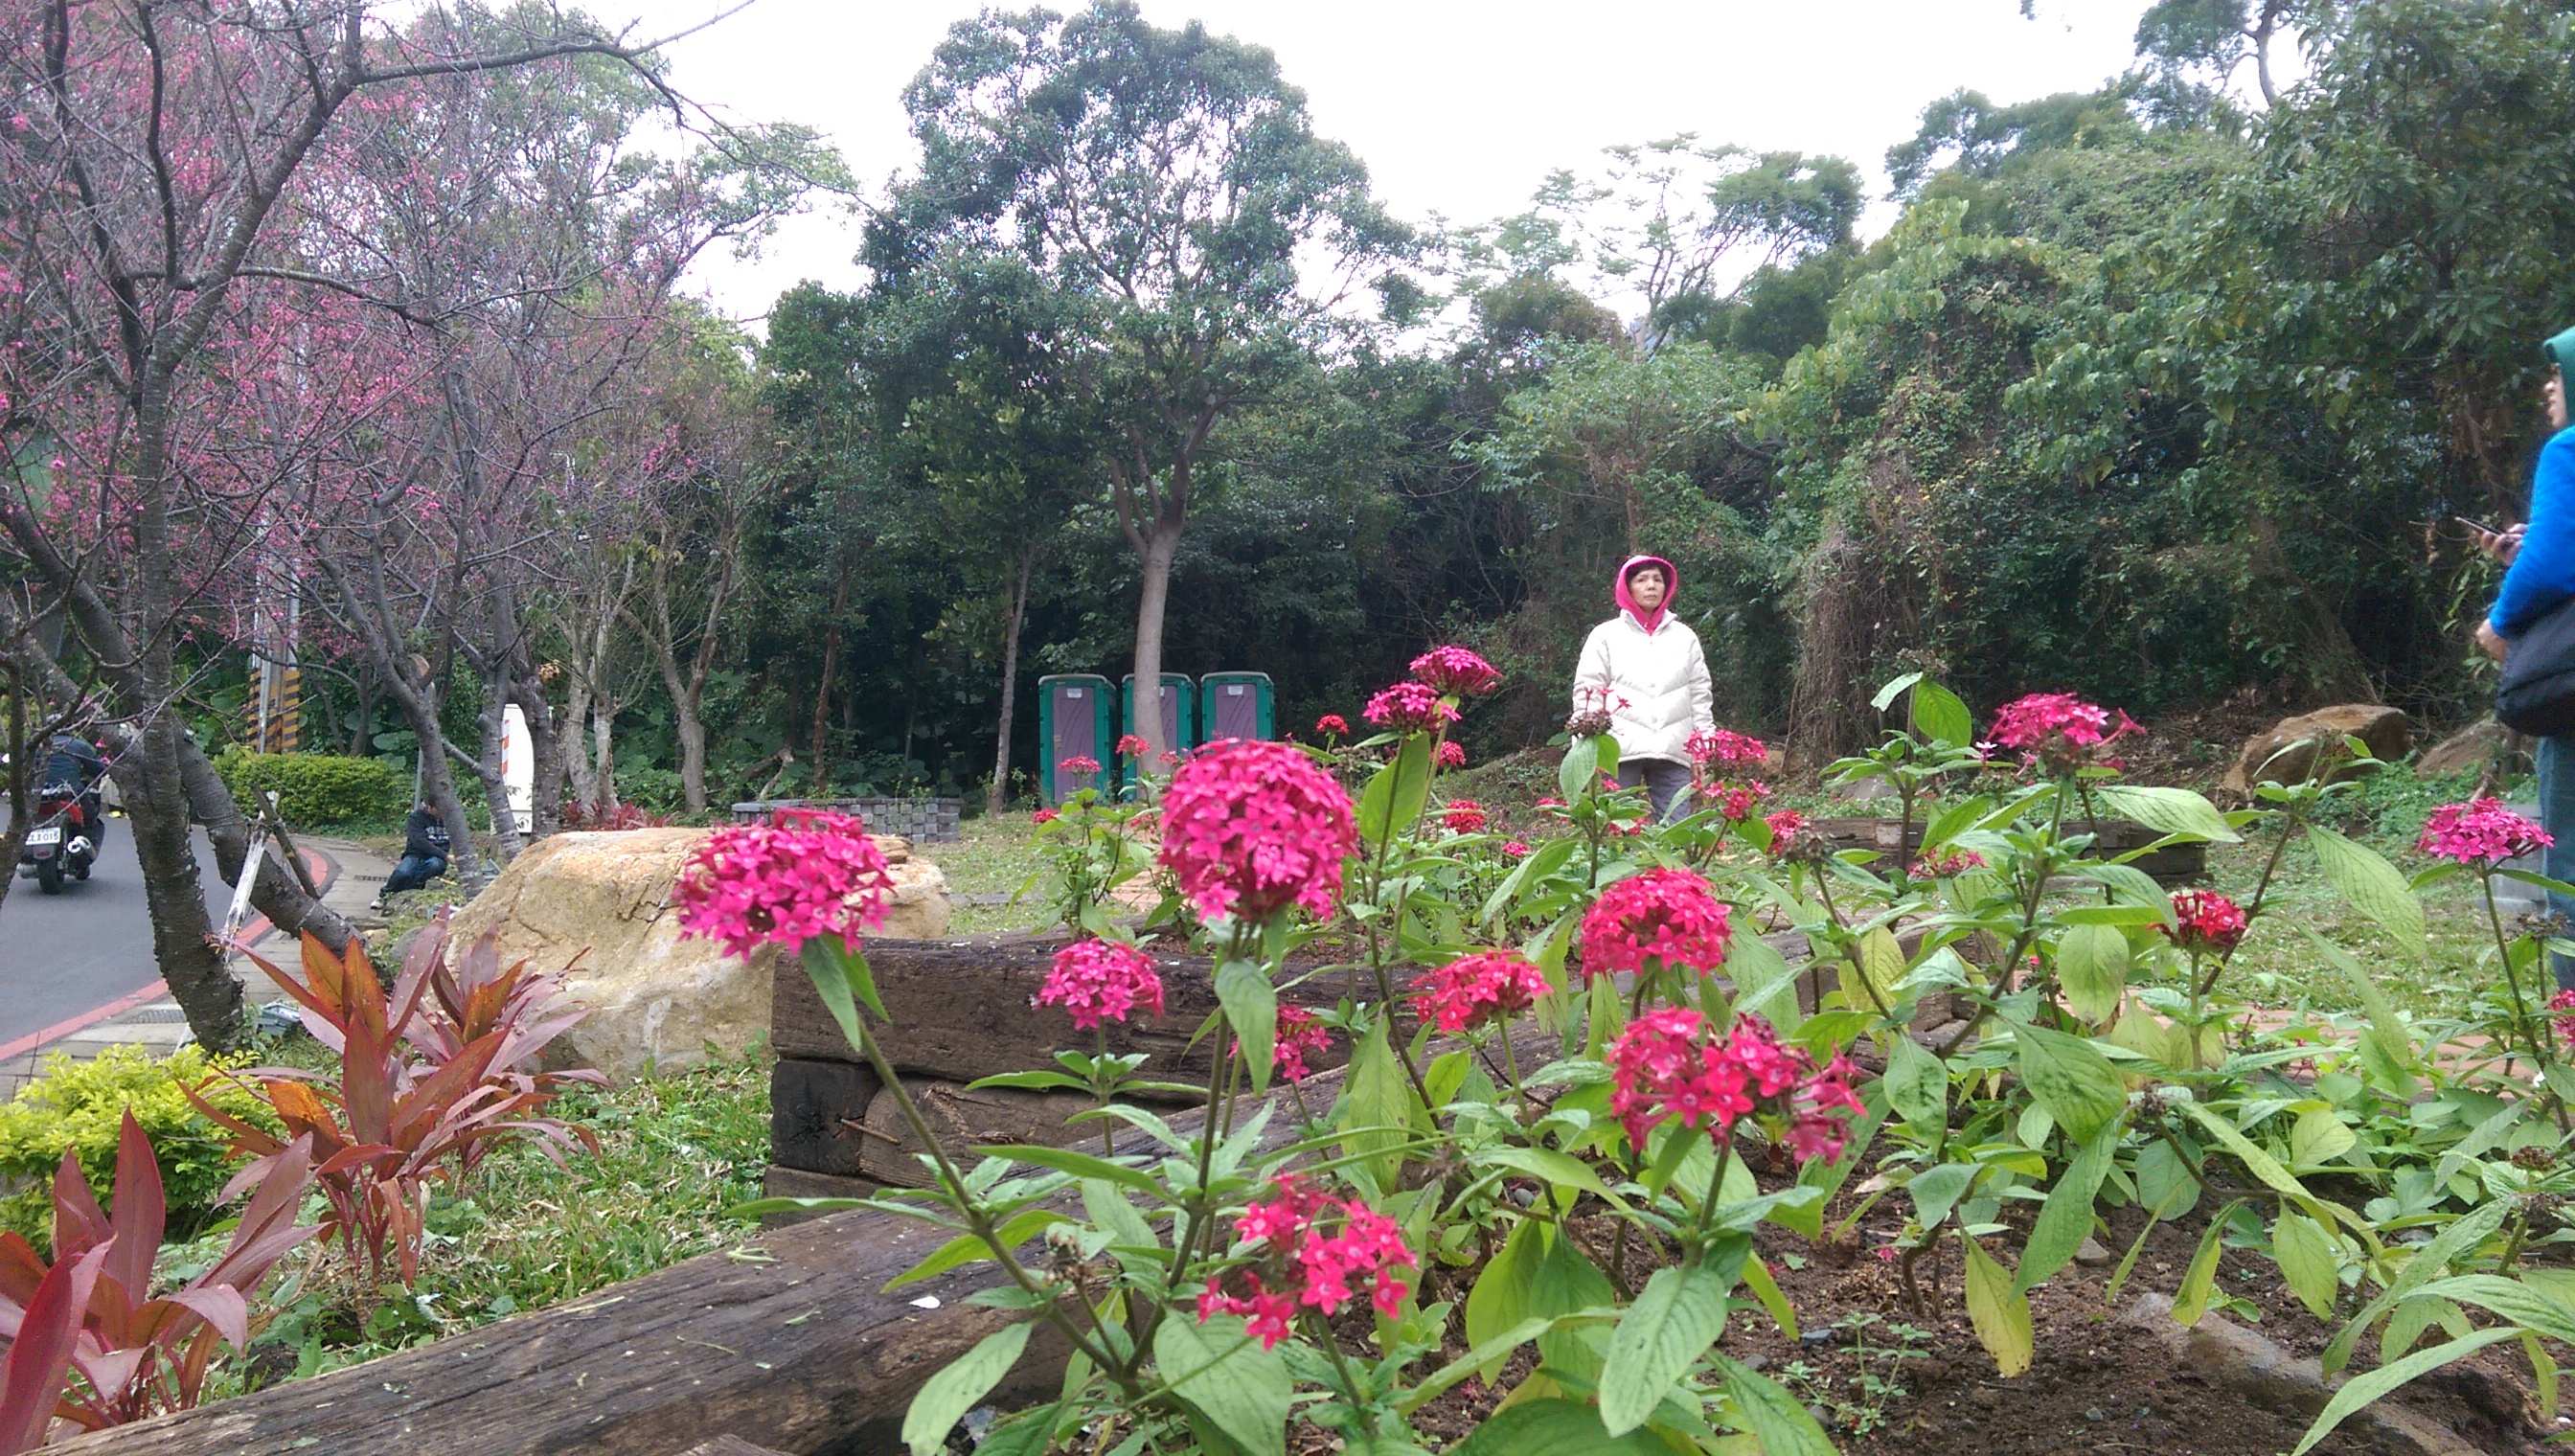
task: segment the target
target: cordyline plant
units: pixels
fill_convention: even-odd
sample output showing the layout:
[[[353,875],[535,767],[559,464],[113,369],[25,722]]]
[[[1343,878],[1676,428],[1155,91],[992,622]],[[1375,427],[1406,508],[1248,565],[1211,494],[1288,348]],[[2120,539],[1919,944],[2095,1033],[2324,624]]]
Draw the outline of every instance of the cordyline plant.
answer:
[[[512,992],[532,982],[521,967],[487,978],[467,953],[462,978],[450,984],[460,1014],[443,1027],[423,1010],[440,972],[415,955],[389,998],[358,943],[339,956],[309,935],[303,941],[303,980],[256,956],[249,957],[298,1003],[308,1030],[341,1055],[335,1079],[287,1068],[254,1068],[249,1072],[287,1130],[283,1138],[227,1114],[192,1089],[189,1097],[201,1112],[232,1133],[234,1149],[255,1159],[233,1178],[231,1188],[250,1187],[283,1167],[297,1146],[310,1146],[314,1179],[331,1205],[324,1234],[340,1244],[363,1304],[395,1274],[407,1286],[416,1281],[430,1189],[480,1144],[525,1135],[558,1161],[576,1143],[597,1152],[596,1134],[539,1112],[560,1092],[560,1083],[525,1072],[521,1064],[571,1021],[547,1016],[542,1002]]]
[[[146,1135],[129,1111],[123,1121],[112,1193],[113,1215],[102,1211],[71,1149],[53,1181],[54,1259],[50,1266],[15,1232],[0,1232],[0,1341],[7,1342],[5,1386],[0,1386],[0,1456],[35,1448],[58,1419],[82,1430],[98,1430],[198,1403],[218,1341],[241,1353],[254,1330],[249,1300],[276,1261],[319,1230],[294,1221],[309,1171],[310,1141],[300,1138],[281,1152],[270,1177],[256,1185],[221,1258],[178,1288],[155,1293],[154,1262],[160,1248],[166,1208],[158,1166]]]

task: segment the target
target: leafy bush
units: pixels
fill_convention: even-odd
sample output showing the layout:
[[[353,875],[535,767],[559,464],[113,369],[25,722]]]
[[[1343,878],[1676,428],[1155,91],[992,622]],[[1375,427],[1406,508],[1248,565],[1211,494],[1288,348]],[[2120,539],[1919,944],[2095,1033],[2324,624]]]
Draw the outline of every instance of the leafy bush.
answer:
[[[625,802],[652,812],[668,813],[680,809],[684,794],[682,775],[673,770],[655,767],[628,768],[620,766],[617,778],[618,791]]]
[[[154,1147],[169,1203],[169,1225],[178,1236],[192,1236],[210,1217],[230,1161],[225,1135],[190,1104],[181,1087],[206,1082],[220,1063],[196,1046],[185,1047],[159,1061],[138,1047],[121,1045],[85,1063],[58,1052],[47,1059],[42,1075],[0,1108],[0,1179],[27,1190],[0,1200],[0,1230],[18,1232],[41,1250],[50,1247],[53,1205],[45,1187],[66,1148],[76,1150],[84,1172],[96,1188],[105,1188],[115,1166],[123,1114],[130,1109]],[[226,1112],[276,1126],[256,1093],[220,1081],[208,1093]]]
[[[235,797],[247,808],[255,806],[262,791],[279,792],[281,812],[293,824],[330,824],[400,815],[406,807],[402,774],[381,759],[319,754],[278,754],[228,750],[216,759],[216,768]]]

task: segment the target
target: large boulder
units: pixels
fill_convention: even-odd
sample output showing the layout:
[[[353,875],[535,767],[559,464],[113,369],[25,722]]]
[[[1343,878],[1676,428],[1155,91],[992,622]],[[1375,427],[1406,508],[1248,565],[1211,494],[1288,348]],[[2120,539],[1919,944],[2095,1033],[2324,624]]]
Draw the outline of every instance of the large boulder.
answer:
[[[2460,730],[2426,751],[2416,763],[2415,770],[2421,776],[2436,776],[2481,767],[2499,751],[2511,749],[2514,735],[2496,721],[2488,718]]]
[[[2308,778],[2320,748],[2347,735],[2361,738],[2375,758],[2392,761],[2408,751],[2411,739],[2407,717],[2401,710],[2375,705],[2342,705],[2287,719],[2248,739],[2220,786],[2223,791],[2239,797],[2248,796],[2255,781],[2296,784]],[[2348,764],[2334,776],[2349,776]]]
[[[648,1062],[664,1070],[695,1064],[709,1044],[737,1056],[770,1028],[774,946],[743,962],[712,940],[684,937],[669,895],[680,868],[713,831],[700,827],[551,834],[528,848],[485,890],[456,913],[451,934],[466,940],[493,929],[504,964],[525,957],[547,971],[567,967],[566,994],[591,1012],[549,1048],[549,1061],[595,1067],[620,1081],[640,1074]],[[911,856],[905,840],[880,836],[896,880],[896,896],[880,935],[934,939],[945,932],[951,912],[945,876],[936,864]]]

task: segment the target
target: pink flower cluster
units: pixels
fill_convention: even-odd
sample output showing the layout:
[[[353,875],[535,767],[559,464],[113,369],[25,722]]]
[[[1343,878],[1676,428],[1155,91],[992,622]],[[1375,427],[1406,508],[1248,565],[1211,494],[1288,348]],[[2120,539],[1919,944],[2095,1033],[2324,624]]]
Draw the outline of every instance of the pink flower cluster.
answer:
[[[1039,808],[1032,813],[1032,823],[1041,825],[1053,822],[1061,816],[1059,809],[1051,806]]]
[[[1435,732],[1458,720],[1458,714],[1431,688],[1419,682],[1403,682],[1389,687],[1373,696],[1363,711],[1363,716],[1376,727],[1406,734]]]
[[[1116,753],[1123,757],[1141,757],[1152,751],[1150,743],[1141,735],[1132,733],[1122,735],[1116,742]]]
[[[1693,763],[1704,767],[1713,766],[1721,770],[1763,766],[1766,760],[1766,746],[1760,739],[1725,729],[1695,731],[1685,741],[1684,748]]]
[[[1722,792],[1720,803],[1724,817],[1730,821],[1739,822],[1751,818],[1757,810],[1760,797],[1768,791],[1766,785],[1757,779],[1747,783],[1727,785]]]
[[[1312,1011],[1289,1004],[1282,1004],[1277,1011],[1274,1050],[1274,1069],[1290,1082],[1301,1082],[1310,1072],[1305,1057],[1323,1053],[1329,1049],[1329,1031]]]
[[[1094,938],[1069,943],[1055,954],[1050,972],[1035,998],[1037,1004],[1064,1007],[1077,1029],[1090,1030],[1112,1020],[1125,1022],[1140,1005],[1158,1015],[1165,1011],[1165,989],[1150,957],[1136,947],[1121,942]]]
[[[1102,771],[1102,764],[1095,758],[1086,754],[1075,754],[1061,759],[1057,765],[1060,771],[1068,776],[1081,777],[1095,776]]]
[[[1488,693],[1498,686],[1501,675],[1480,656],[1462,647],[1443,645],[1432,649],[1412,661],[1409,668],[1416,680],[1444,696],[1473,696]]]
[[[2094,756],[2092,750],[2138,728],[2122,711],[2112,727],[2109,712],[2069,694],[2032,694],[1997,709],[1991,739],[2061,771]]]
[[[771,824],[719,828],[692,855],[672,889],[685,935],[720,940],[732,954],[747,958],[766,942],[800,948],[808,940],[831,934],[846,941],[882,922],[895,885],[888,864],[859,818],[821,811],[781,811]]]
[[[1500,949],[1468,953],[1435,968],[1413,982],[1415,1003],[1422,1017],[1434,1020],[1440,1031],[1452,1033],[1524,1012],[1551,989],[1541,970],[1514,950]]]
[[[1334,714],[1327,714],[1318,718],[1313,730],[1318,734],[1341,736],[1348,734],[1350,730],[1347,723],[1341,716]]]
[[[1636,1018],[1611,1045],[1612,1114],[1620,1119],[1632,1146],[1642,1150],[1653,1128],[1667,1120],[1723,1138],[1743,1116],[1762,1115],[1781,1123],[1781,1140],[1798,1158],[1838,1157],[1848,1132],[1843,1116],[1864,1111],[1849,1084],[1853,1069],[1843,1056],[1818,1070],[1804,1050],[1780,1043],[1767,1020],[1748,1014],[1737,1018],[1730,1035],[1715,1039],[1705,1018],[1692,1009],[1663,1007]]]
[[[2228,896],[2213,891],[2185,890],[2171,894],[2176,923],[2166,931],[2176,946],[2188,952],[2222,954],[2232,949],[2245,934],[2248,922],[2245,912]]]
[[[1525,857],[1530,851],[1530,847],[1525,841],[1516,838],[1507,840],[1500,845],[1500,852],[1510,858]]]
[[[2553,844],[2553,837],[2538,824],[2504,807],[2497,798],[2487,797],[2439,806],[2429,816],[2418,840],[2418,849],[2425,853],[2488,869],[2507,860]]]
[[[1448,801],[1441,815],[1443,825],[1452,832],[1463,834],[1478,832],[1485,827],[1488,818],[1478,802],[1467,799],[1453,799]]]
[[[1770,854],[1785,855],[1807,827],[1807,821],[1800,811],[1784,809],[1766,815],[1765,824],[1771,834]]]
[[[1442,739],[1438,745],[1437,752],[1437,763],[1442,769],[1453,770],[1462,769],[1466,762],[1464,751],[1460,744],[1450,739]]]
[[[1293,903],[1320,917],[1333,913],[1341,883],[1343,863],[1359,844],[1350,801],[1342,786],[1298,749],[1281,742],[1227,739],[1210,745],[1177,772],[1164,798],[1160,858],[1202,913],[1264,919]]]
[[[1947,878],[1971,869],[1984,867],[1985,859],[1973,850],[1948,850],[1936,856],[1920,857],[1915,860],[1909,872],[1911,878]]]
[[[1403,1241],[1399,1225],[1357,1199],[1332,1196],[1298,1175],[1288,1174],[1276,1181],[1271,1199],[1253,1202],[1237,1222],[1237,1239],[1264,1245],[1263,1265],[1245,1274],[1248,1295],[1226,1294],[1220,1277],[1211,1277],[1197,1304],[1202,1323],[1222,1312],[1246,1315],[1248,1329],[1269,1351],[1289,1337],[1291,1323],[1300,1308],[1310,1308],[1329,1318],[1354,1298],[1353,1283],[1368,1282],[1372,1307],[1389,1318],[1402,1312],[1410,1287],[1394,1272],[1399,1268],[1418,1269],[1418,1258]],[[1337,1216],[1338,1228],[1326,1233],[1326,1223]]]
[[[1585,980],[1646,968],[1648,962],[1712,970],[1723,961],[1729,938],[1728,910],[1699,875],[1683,869],[1658,868],[1633,875],[1607,886],[1585,915],[1580,932],[1581,968]]]
[[[2575,1047],[2575,989],[2562,989],[2553,995],[2547,1003],[2547,1010],[2557,1013],[2554,1024],[2557,1036],[2571,1047]]]

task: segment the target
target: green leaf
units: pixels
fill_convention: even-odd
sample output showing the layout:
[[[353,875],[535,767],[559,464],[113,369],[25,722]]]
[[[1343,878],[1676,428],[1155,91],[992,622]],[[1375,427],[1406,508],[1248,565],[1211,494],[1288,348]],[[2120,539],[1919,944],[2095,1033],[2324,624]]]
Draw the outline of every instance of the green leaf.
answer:
[[[2219,842],[2236,842],[2239,836],[2227,824],[2223,815],[2200,794],[2187,788],[2125,784],[2099,784],[2090,789],[2091,798],[2102,815],[2125,818],[2162,833],[2182,835]]]
[[[1836,1456],[1836,1448],[1802,1401],[1774,1381],[1726,1355],[1718,1354],[1712,1363],[1731,1406],[1734,1426],[1757,1440],[1761,1456]]]
[[[2413,1292],[2410,1299],[2442,1298],[2481,1307],[2522,1327],[2563,1342],[2575,1343],[2575,1309],[2544,1291],[2521,1281],[2488,1274],[2457,1276],[2427,1284]]]
[[[1429,734],[1411,734],[1404,739],[1398,752],[1371,775],[1362,792],[1357,810],[1357,827],[1364,843],[1373,846],[1385,842],[1389,834],[1407,830],[1420,818],[1430,787],[1432,742]]]
[[[1111,1248],[1160,1251],[1164,1245],[1149,1220],[1113,1183],[1098,1179],[1084,1179],[1081,1184],[1084,1207],[1090,1222],[1108,1234]]]
[[[983,1155],[1006,1158],[1068,1173],[1080,1178],[1098,1178],[1121,1184],[1149,1194],[1159,1194],[1161,1190],[1152,1177],[1140,1170],[1108,1161],[1098,1156],[1064,1148],[1030,1145],[1004,1145],[978,1149]]]
[[[2063,1268],[2094,1229],[2094,1202],[2124,1131],[2124,1122],[2114,1120],[2086,1141],[2052,1188],[2034,1224],[2018,1266],[2013,1285],[2014,1294],[2025,1294],[2030,1288]]]
[[[1409,1413],[1447,1389],[1487,1368],[1497,1372],[1516,1348],[1550,1329],[1556,1320],[1550,1317],[1529,1317],[1500,1330],[1489,1339],[1472,1345],[1466,1352],[1407,1390],[1396,1404],[1398,1409]]]
[[[1399,1150],[1405,1138],[1401,1129],[1410,1124],[1411,1091],[1388,1043],[1387,1020],[1379,1016],[1354,1051],[1345,1076],[1342,1111],[1336,1127],[1344,1134],[1338,1146],[1343,1156],[1369,1161],[1379,1188],[1392,1188],[1400,1162]]]
[[[1973,741],[1972,718],[1963,702],[1946,688],[1926,681],[1915,686],[1910,705],[1910,719],[1917,737],[1959,748],[1967,748]]]
[[[2495,1198],[2480,1204],[2442,1230],[2434,1239],[2408,1258],[2391,1283],[2334,1336],[2321,1356],[2323,1373],[2331,1376],[2346,1366],[2359,1337],[2385,1312],[2417,1290],[2437,1280],[2455,1260],[2475,1249],[2499,1230],[2506,1217],[2517,1207],[2517,1199]]]
[[[1540,1315],[1534,1306],[1535,1271],[1544,1251],[1544,1221],[1524,1217],[1514,1224],[1504,1241],[1475,1278],[1463,1306],[1463,1331],[1469,1345],[1480,1349],[1498,1340],[1503,1334]],[[1497,1355],[1484,1379],[1497,1378],[1501,1360]]]
[[[2008,1380],[2029,1369],[2035,1349],[2028,1299],[2013,1289],[2012,1275],[1989,1256],[1973,1238],[1960,1237],[1965,1250],[1966,1299],[1971,1322],[1980,1342],[1997,1361],[1998,1373]]]
[[[2292,1292],[2319,1319],[2329,1318],[2339,1293],[2339,1259],[2331,1236],[2312,1220],[2294,1211],[2282,1211],[2272,1230],[2272,1254]]]
[[[2301,1114],[2292,1126],[2290,1137],[2291,1160],[2299,1166],[2306,1167],[2323,1164],[2350,1150],[2358,1141],[2357,1134],[2332,1109],[2318,1108]]]
[[[1463,1442],[1449,1449],[1454,1456],[1672,1456],[1672,1448],[1648,1431],[1633,1431],[1614,1437],[1604,1427],[1601,1416],[1590,1405],[1550,1398],[1519,1402],[1495,1411]]]
[[[1601,1421],[1611,1435],[1621,1435],[1643,1425],[1673,1386],[1704,1355],[1724,1328],[1732,1273],[1722,1272],[1712,1251],[1686,1264],[1657,1270],[1610,1336],[1599,1394]]]
[[[1900,1031],[1893,1037],[1884,1078],[1890,1105],[1901,1120],[1918,1128],[1931,1129],[1945,1126],[1948,1083],[1947,1068],[1937,1057]]]
[[[1782,1040],[1793,1037],[1803,1018],[1795,993],[1795,973],[1784,956],[1760,937],[1747,934],[1732,937],[1723,967],[1736,989],[1734,1005],[1736,1012],[1760,1014],[1771,1021]]]
[[[799,959],[825,1005],[855,1051],[864,1049],[865,1033],[853,995],[883,1019],[888,1019],[881,1005],[864,955],[848,948],[834,936],[818,936],[803,943]]]
[[[1915,1206],[1915,1220],[1926,1230],[1937,1226],[1972,1185],[1979,1171],[1978,1165],[1958,1162],[1943,1162],[1915,1173],[1904,1185]]]
[[[1249,960],[1229,960],[1217,969],[1214,985],[1227,1018],[1242,1045],[1255,1094],[1265,1092],[1273,1069],[1278,1002],[1277,991],[1260,965]]]
[[[1925,675],[1919,672],[1912,672],[1900,676],[1883,685],[1871,699],[1871,708],[1882,715],[1907,689],[1923,682]]]
[[[922,1387],[906,1413],[901,1435],[913,1456],[938,1456],[945,1451],[950,1430],[1000,1382],[1022,1355],[1034,1326],[1026,1321],[1013,1323],[987,1336],[970,1351],[938,1372]]]
[[[2174,1296],[2171,1312],[2176,1321],[2186,1326],[2195,1326],[2203,1316],[2212,1293],[2218,1262],[2222,1251],[2221,1238],[2227,1218],[2238,1204],[2230,1203],[2206,1227]]]
[[[1599,738],[1591,735],[1575,735],[1559,764],[1559,788],[1561,796],[1568,804],[1576,802],[1585,795],[1596,791],[1599,768],[1598,755]]]
[[[1479,1161],[1511,1168],[1550,1185],[1590,1192],[1624,1213],[1628,1204],[1607,1186],[1589,1166],[1578,1159],[1554,1149],[1510,1146],[1505,1145],[1485,1149],[1477,1155]]]
[[[888,1283],[883,1290],[887,1292],[967,1263],[992,1257],[989,1246],[977,1235],[970,1233],[957,1236],[932,1254]],[[1050,1225],[1071,1221],[1064,1213],[1042,1208],[1025,1209],[995,1231],[1005,1247],[1014,1249]]]
[[[2387,931],[2408,956],[2419,961],[2426,953],[2424,909],[2403,875],[2381,854],[2329,828],[2310,823],[2306,834],[2328,879],[2345,899]]]
[[[2247,1138],[2222,1116],[2197,1101],[2182,1101],[2177,1104],[2260,1180],[2273,1189],[2305,1199],[2313,1197],[2304,1186],[2268,1153]]]
[[[2123,1112],[2128,1102],[2124,1083],[2107,1058],[2087,1040],[2037,1026],[2016,1024],[2013,1029],[2017,1064],[2023,1081],[2069,1136],[2085,1142]]]
[[[1284,1456],[1292,1381],[1286,1361],[1267,1355],[1247,1332],[1241,1316],[1225,1315],[1201,1322],[1182,1312],[1161,1320],[1154,1337],[1155,1356],[1163,1378],[1182,1401],[1251,1456]]]
[[[2056,968],[2068,1007],[2084,1020],[2097,1024],[2106,1023],[2120,1007],[2131,960],[2127,937],[2116,927],[2102,924],[2075,924],[2065,931],[2056,945]]]
[[[2167,1141],[2149,1141],[2137,1154],[2135,1173],[2139,1204],[2152,1218],[2160,1220],[2179,1217],[2197,1205],[2201,1186],[2187,1164]]]
[[[2427,1372],[2473,1354],[2489,1345],[2518,1337],[2518,1330],[2506,1327],[2481,1330],[2470,1336],[2412,1354],[2354,1378],[2341,1387],[2306,1432],[2290,1456],[2301,1456],[2323,1440],[2344,1418]]]
[[[2311,942],[2325,958],[2344,974],[2372,1023],[2359,1040],[2363,1070],[2372,1084],[2402,1100],[2412,1100],[2418,1089],[2412,1070],[2414,1048],[2407,1023],[2358,960],[2309,926],[2302,926]]]
[[[1035,1071],[1020,1071],[984,1077],[968,1084],[967,1090],[1002,1088],[1043,1090],[1054,1089],[1089,1090],[1091,1084],[1084,1079],[1065,1072]]]

